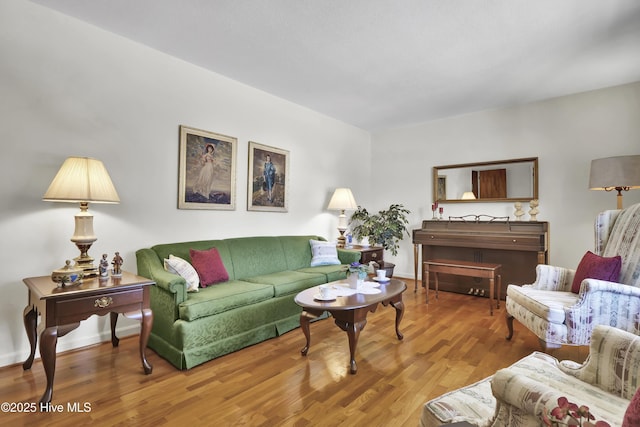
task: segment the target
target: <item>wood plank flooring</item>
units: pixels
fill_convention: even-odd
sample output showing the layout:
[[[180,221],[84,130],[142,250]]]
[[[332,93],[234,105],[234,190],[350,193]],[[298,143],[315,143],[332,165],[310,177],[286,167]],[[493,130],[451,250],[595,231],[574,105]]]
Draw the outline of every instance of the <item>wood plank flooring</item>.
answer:
[[[150,349],[146,352],[154,368],[152,375],[144,375],[139,358],[137,336],[122,339],[117,349],[106,343],[58,355],[52,404],[65,408],[59,413],[0,413],[0,424],[67,426],[71,425],[206,426],[417,426],[423,404],[433,397],[484,378],[540,348],[536,337],[516,322],[513,341],[505,341],[504,304],[490,317],[486,298],[441,292],[437,301],[432,290],[429,305],[425,304],[424,289],[413,294],[413,280],[406,279],[408,290],[404,293],[405,314],[401,324],[404,340],[398,341],[394,332],[395,309],[379,306],[376,312],[369,314],[367,326],[360,335],[356,356],[359,371],[355,376],[349,373],[349,353],[347,336],[329,319],[313,323],[311,327],[311,346],[307,357],[300,356],[300,351],[305,342],[302,332],[296,329],[282,336],[214,360],[187,371],[179,371]],[[0,402],[37,402],[43,393],[46,381],[41,361],[36,359],[31,370],[23,371],[21,364],[0,368]],[[564,347],[552,353],[555,357],[583,362],[588,353],[588,347]],[[67,405],[91,405],[86,412],[70,411]]]

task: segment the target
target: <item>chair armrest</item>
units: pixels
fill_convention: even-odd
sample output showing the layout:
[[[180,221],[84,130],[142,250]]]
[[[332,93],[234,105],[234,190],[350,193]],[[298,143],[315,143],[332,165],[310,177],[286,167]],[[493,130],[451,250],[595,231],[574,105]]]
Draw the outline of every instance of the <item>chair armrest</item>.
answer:
[[[522,421],[519,425],[530,425],[532,420],[541,421],[541,416],[544,407],[547,407],[549,412],[556,407],[558,398],[567,394],[539,381],[528,377],[517,371],[509,368],[498,370],[494,375],[491,382],[492,393],[496,399],[496,414],[500,418],[503,412],[509,413],[510,422],[515,424],[514,418],[518,418]]]
[[[593,385],[612,394],[631,400],[640,382],[640,339],[637,335],[610,326],[598,325],[594,327],[591,339],[589,356],[582,365],[572,361],[562,361],[559,366],[560,370],[582,381]]]
[[[541,290],[560,291],[570,291],[575,274],[575,270],[571,269],[543,264],[538,264],[536,268],[536,280],[531,286],[535,289]]]
[[[568,338],[570,342],[588,343],[595,325],[609,325],[628,332],[640,333],[640,288],[630,286],[614,282],[592,279],[586,279],[582,282],[578,300],[573,306],[565,308],[565,324],[570,325],[584,325],[579,328],[569,328],[568,333]]]

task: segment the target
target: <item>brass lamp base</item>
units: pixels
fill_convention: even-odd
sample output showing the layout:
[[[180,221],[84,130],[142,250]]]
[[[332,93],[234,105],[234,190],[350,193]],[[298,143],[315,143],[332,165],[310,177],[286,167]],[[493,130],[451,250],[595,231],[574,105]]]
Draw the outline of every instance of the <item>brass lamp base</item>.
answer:
[[[340,234],[337,239],[337,243],[336,247],[340,248],[344,248],[346,245],[346,238],[344,235],[344,234],[346,230],[339,229],[339,232]]]
[[[93,243],[86,243],[74,242],[80,251],[80,256],[74,258],[75,263],[75,267],[82,269],[84,273],[84,277],[92,277],[98,275],[98,268],[93,265],[94,258],[88,255],[88,251],[92,244]]]

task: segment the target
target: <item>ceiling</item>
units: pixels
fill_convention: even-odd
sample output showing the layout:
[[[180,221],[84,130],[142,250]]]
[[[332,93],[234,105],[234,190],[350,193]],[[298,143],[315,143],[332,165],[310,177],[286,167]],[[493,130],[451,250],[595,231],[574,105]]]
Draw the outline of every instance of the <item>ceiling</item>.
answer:
[[[471,112],[520,104],[547,98],[640,81],[640,1],[632,0],[214,0],[32,0],[38,3],[235,80],[364,129],[372,131],[408,125]]]

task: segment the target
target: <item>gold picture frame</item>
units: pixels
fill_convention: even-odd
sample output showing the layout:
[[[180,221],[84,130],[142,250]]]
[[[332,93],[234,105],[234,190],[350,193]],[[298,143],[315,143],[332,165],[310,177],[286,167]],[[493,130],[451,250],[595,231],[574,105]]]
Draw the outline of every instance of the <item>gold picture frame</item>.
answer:
[[[249,141],[248,186],[248,201],[247,210],[254,211],[288,212],[289,151]]]
[[[180,130],[178,209],[196,209],[235,210],[236,188],[236,163],[237,139],[233,137],[190,127],[181,125]]]

